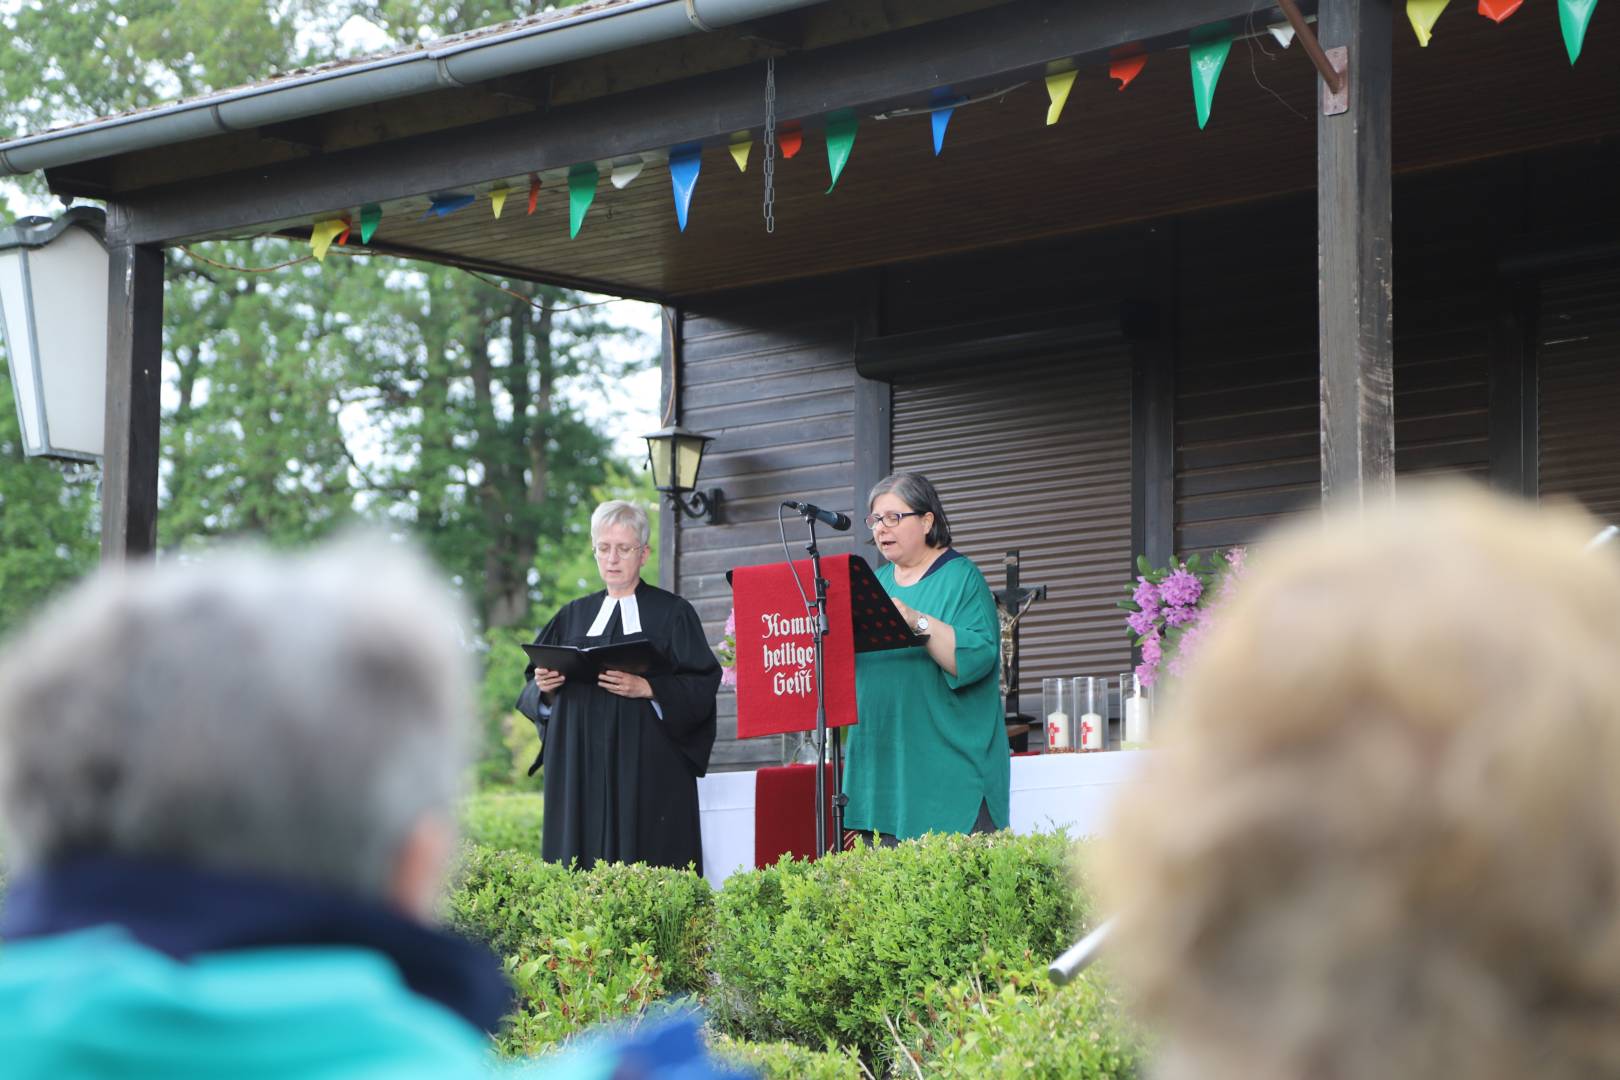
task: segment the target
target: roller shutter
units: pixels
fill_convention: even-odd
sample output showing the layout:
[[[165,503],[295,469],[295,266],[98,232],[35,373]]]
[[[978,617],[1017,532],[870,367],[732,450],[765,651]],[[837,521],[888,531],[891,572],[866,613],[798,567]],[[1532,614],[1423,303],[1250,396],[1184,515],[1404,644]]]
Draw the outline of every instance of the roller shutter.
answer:
[[[958,548],[982,569],[993,590],[1004,586],[1002,561],[1005,550],[1020,549],[1023,584],[1049,586],[1049,599],[1036,605],[1021,625],[1021,682],[1027,695],[1043,676],[1116,675],[1130,663],[1130,642],[1117,607],[1131,562],[1130,359],[1123,341],[1111,341],[1074,354],[980,366],[965,372],[907,374],[894,382],[892,463],[896,470],[917,470],[929,476],[941,493]],[[1039,704],[1025,696],[1025,711]]]
[[[1620,271],[1557,278],[1543,283],[1539,338],[1539,489],[1541,496],[1572,496],[1605,521],[1620,524]]]

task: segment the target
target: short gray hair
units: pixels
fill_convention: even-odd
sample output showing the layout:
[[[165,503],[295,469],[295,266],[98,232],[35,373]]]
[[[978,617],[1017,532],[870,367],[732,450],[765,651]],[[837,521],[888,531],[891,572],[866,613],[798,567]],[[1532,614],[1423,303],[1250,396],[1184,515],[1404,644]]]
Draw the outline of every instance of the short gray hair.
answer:
[[[924,474],[913,472],[898,472],[886,477],[873,486],[868,497],[868,510],[882,494],[892,493],[916,513],[933,513],[935,521],[924,539],[930,548],[946,548],[950,546],[952,538],[949,524],[937,490]]]
[[[107,568],[60,600],[0,653],[0,808],[8,833],[7,856],[19,870],[84,853],[162,858],[202,867],[288,878],[374,898],[387,897],[397,856],[410,831],[428,813],[451,822],[467,755],[473,682],[470,658],[462,643],[463,612],[423,558],[386,541],[350,541],[297,557],[235,550],[193,563]]]
[[[628,526],[637,533],[641,546],[647,546],[650,539],[650,521],[646,510],[638,504],[624,500],[610,500],[602,503],[594,510],[591,517],[590,532],[593,545],[597,539],[601,530],[613,526]]]

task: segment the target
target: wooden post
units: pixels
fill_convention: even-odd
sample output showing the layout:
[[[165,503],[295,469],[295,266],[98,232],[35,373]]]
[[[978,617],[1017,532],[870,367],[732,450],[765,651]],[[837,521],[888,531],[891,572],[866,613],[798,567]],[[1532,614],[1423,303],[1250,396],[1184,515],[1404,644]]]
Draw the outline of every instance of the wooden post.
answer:
[[[103,561],[119,561],[131,556],[147,556],[155,550],[160,438],[160,406],[164,264],[162,249],[152,245],[115,245],[110,248],[110,274],[101,543]]]
[[[1321,480],[1324,502],[1359,504],[1394,483],[1394,448],[1390,107],[1393,31],[1392,0],[1323,0],[1318,13],[1321,43],[1327,50],[1347,50],[1348,108],[1340,114],[1318,116],[1318,190],[1320,309]]]

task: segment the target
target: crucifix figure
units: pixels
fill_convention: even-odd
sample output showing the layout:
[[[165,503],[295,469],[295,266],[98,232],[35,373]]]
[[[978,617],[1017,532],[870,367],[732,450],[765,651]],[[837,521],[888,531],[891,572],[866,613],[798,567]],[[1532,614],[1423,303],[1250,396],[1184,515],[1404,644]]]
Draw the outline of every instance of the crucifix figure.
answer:
[[[1018,624],[1035,601],[1047,597],[1047,586],[1023,587],[1020,583],[1020,565],[1019,550],[1008,550],[1004,556],[1005,588],[994,593],[998,606],[1001,654],[1001,687],[1005,703],[1005,720],[1009,739],[1014,751],[1022,752],[1027,749],[1029,732],[1034,724],[1033,718],[1020,713],[1018,708],[1019,676]]]

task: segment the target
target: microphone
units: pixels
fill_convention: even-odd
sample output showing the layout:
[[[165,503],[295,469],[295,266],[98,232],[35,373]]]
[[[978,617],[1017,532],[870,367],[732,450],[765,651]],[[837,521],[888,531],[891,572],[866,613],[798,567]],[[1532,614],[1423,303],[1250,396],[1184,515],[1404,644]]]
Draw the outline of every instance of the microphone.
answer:
[[[851,521],[845,514],[822,509],[812,504],[788,500],[781,503],[785,507],[793,509],[808,517],[812,517],[835,530],[846,531],[851,528]]]

